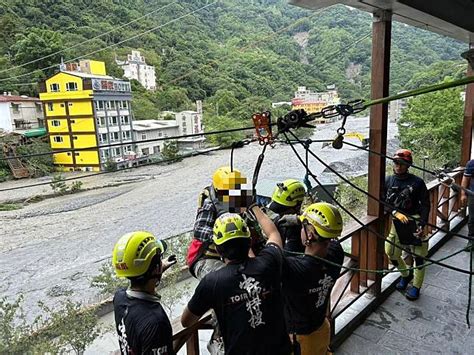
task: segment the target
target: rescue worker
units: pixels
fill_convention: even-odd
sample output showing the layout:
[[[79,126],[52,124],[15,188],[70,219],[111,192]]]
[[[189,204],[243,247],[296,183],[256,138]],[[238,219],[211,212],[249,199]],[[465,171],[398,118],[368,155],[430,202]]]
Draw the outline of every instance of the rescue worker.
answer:
[[[115,245],[112,258],[113,266],[118,277],[127,277],[130,281],[130,287],[126,289],[120,289],[116,292],[113,300],[116,329],[118,334],[121,354],[125,355],[142,354],[174,354],[172,338],[172,329],[169,319],[160,303],[160,299],[155,292],[155,288],[160,281],[164,271],[176,262],[176,256],[172,255],[163,261],[163,255],[167,248],[166,243],[154,237],[151,233],[143,231],[137,231],[123,235]]]
[[[217,251],[214,243],[212,239],[214,223],[219,216],[225,213],[232,212],[239,213],[246,210],[246,207],[251,204],[252,195],[248,193],[246,185],[247,180],[239,170],[225,166],[218,169],[214,172],[211,186],[207,187],[201,192],[198,202],[199,206],[194,226],[193,234],[193,238],[189,247],[187,257],[187,262],[191,274],[199,280],[211,272],[219,269],[225,265]],[[216,319],[214,318],[214,331],[207,346],[209,352],[213,355],[223,354],[223,342]],[[254,234],[256,234],[255,228],[253,228]]]
[[[469,238],[467,246],[468,250],[473,247],[474,233],[474,196],[470,195],[468,196],[465,190],[461,189],[461,206],[466,207],[467,205],[469,211],[468,222],[468,236]],[[474,191],[474,178],[473,180],[474,172],[474,160],[469,160],[466,165],[463,176],[461,184],[462,187],[471,191]]]
[[[265,215],[257,205],[252,205],[251,211],[267,236],[268,242],[262,251],[255,257],[249,257],[250,242],[250,232],[248,226],[240,215],[228,213],[221,215],[216,221],[213,231],[213,240],[226,265],[222,268],[207,275],[201,280],[181,317],[181,322],[184,327],[188,327],[195,323],[208,309],[213,309],[216,314],[223,337],[225,348],[225,354],[269,354],[274,355],[291,353],[290,342],[286,329],[282,311],[283,307],[281,291],[281,271],[283,259],[281,237],[276,227],[269,217]]]
[[[328,307],[331,291],[340,273],[341,267],[329,264],[318,258],[323,258],[335,264],[342,265],[345,253],[336,238],[340,236],[343,226],[342,218],[338,208],[328,203],[320,202],[309,205],[299,218],[302,224],[298,235],[305,248],[304,255],[286,257],[283,269],[283,282],[284,310],[287,327],[293,343],[293,354],[310,355],[327,354],[330,341],[330,325],[327,317]]]
[[[245,210],[250,203],[247,193],[241,186],[246,184],[246,179],[239,170],[235,169],[231,170],[230,167],[221,167],[214,172],[212,179],[212,185],[204,189],[201,193],[199,199],[199,205],[193,231],[193,239],[189,247],[187,257],[187,262],[191,274],[200,280],[207,274],[222,267],[224,264],[220,259],[220,257],[212,240],[213,226],[218,216],[228,212],[238,213]]]
[[[302,182],[295,179],[287,179],[277,185],[271,197],[271,201],[264,210],[276,225],[282,237],[284,246],[284,250],[295,252],[303,252],[304,248],[299,237],[299,232],[301,228],[300,222],[298,218],[305,195],[305,188]]]
[[[424,230],[428,220],[430,209],[430,202],[427,187],[422,179],[408,172],[409,167],[413,162],[412,151],[405,149],[398,149],[393,157],[393,170],[394,174],[386,178],[384,189],[385,201],[393,207],[391,228],[387,240],[395,244],[385,242],[385,251],[394,266],[398,267],[402,276],[395,288],[401,291],[406,291],[405,295],[408,300],[418,300],[425,273],[424,258],[428,252],[428,242]],[[402,257],[402,250],[396,244],[420,256],[414,258],[416,267],[414,272],[406,270],[407,266]],[[407,289],[408,285],[413,279],[413,285]]]

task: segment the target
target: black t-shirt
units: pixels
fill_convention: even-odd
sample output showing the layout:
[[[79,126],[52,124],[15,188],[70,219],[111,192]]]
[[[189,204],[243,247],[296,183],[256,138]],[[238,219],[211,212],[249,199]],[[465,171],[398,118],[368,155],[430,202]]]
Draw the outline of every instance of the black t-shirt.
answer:
[[[169,319],[160,303],[156,301],[136,298],[128,295],[125,289],[121,289],[116,292],[114,299],[114,308],[116,328],[118,335],[121,354],[129,355],[150,354],[174,354],[172,343],[172,329]],[[152,300],[154,297],[150,295],[144,295]]]
[[[188,304],[188,308],[194,315],[201,316],[211,308],[215,311],[224,341],[226,354],[276,354],[290,354],[290,343],[284,320],[281,287],[282,250],[276,245],[269,242],[257,257],[248,259],[242,263],[230,264],[221,269],[207,275],[201,280]]]
[[[285,306],[285,317],[288,329],[290,333],[303,334],[308,334],[319,328],[323,323],[327,313],[327,307],[330,293],[340,273],[341,268],[336,266],[331,265],[308,255],[286,257],[283,269],[283,291]],[[328,249],[327,260],[341,265],[344,258],[344,252],[338,241],[331,241]]]

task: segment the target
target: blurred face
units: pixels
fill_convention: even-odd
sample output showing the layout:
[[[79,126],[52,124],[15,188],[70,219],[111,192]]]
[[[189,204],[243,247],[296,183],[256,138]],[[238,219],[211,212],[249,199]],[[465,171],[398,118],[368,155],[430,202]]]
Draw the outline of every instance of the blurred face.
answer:
[[[231,190],[220,190],[216,193],[219,200],[223,205],[225,209],[232,213],[237,213],[244,212],[251,203],[253,199],[252,189],[245,185],[241,185]]]
[[[409,166],[407,163],[402,160],[394,160],[393,165],[393,170],[396,175],[402,175],[406,173],[407,173]]]

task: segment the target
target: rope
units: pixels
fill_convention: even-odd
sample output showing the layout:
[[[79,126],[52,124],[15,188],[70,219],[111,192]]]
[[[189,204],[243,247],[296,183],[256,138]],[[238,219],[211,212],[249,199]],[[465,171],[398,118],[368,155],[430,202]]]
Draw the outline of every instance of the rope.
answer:
[[[472,286],[472,282],[473,258],[473,252],[472,239],[471,241],[468,245],[470,256],[470,272],[469,279],[468,298],[468,303],[466,313],[466,322],[468,326],[469,329],[470,327],[470,314],[471,302]]]
[[[315,153],[308,149],[310,154],[316,158],[319,162],[332,172],[342,180],[358,191],[369,197],[373,199],[379,203],[391,209],[396,209],[395,206],[391,205],[385,201],[378,198],[366,191],[356,185],[349,180],[316,155]],[[449,231],[442,230],[441,228],[435,225],[431,224],[427,222],[426,225],[435,229],[441,231],[448,233]],[[457,236],[463,239],[469,239],[465,236],[457,233],[449,233],[453,236]],[[420,221],[420,218],[412,216],[409,216],[416,221]],[[304,143],[300,141],[300,145]],[[386,157],[388,158],[393,160],[392,158]],[[289,132],[294,134],[291,131]]]
[[[41,156],[58,154],[68,152],[74,152],[78,151],[91,150],[103,148],[118,147],[125,145],[131,145],[141,143],[145,143],[161,141],[174,140],[185,138],[212,135],[219,134],[242,131],[253,129],[255,128],[252,126],[248,127],[236,128],[226,130],[214,131],[199,133],[184,135],[168,137],[163,137],[151,139],[136,141],[113,143],[104,145],[94,146],[79,148],[74,148],[64,149],[46,152],[23,155],[18,155],[11,157],[4,157],[0,158],[0,161],[12,159],[17,159],[34,157]]]
[[[319,256],[312,255],[306,254],[303,252],[297,252],[285,250],[284,252],[290,254],[297,256],[301,256],[308,255],[317,259],[327,264],[351,271],[358,272],[375,273],[382,274],[391,273],[395,273],[401,271],[411,271],[416,269],[419,267],[415,266],[404,268],[397,268],[397,270],[391,269],[368,269],[349,267],[342,264],[339,264]],[[451,254],[437,260],[429,261],[423,264],[423,268],[424,267],[446,260],[461,253],[466,251],[467,248],[463,248]]]
[[[137,38],[173,23],[213,5],[214,5],[219,1],[216,1],[205,5],[195,10],[189,12],[165,23],[154,27],[145,31],[141,32],[126,39],[101,48],[97,50],[91,52],[74,58],[66,61],[63,63],[68,63],[101,52],[106,49],[117,46],[121,44],[129,41],[133,39]],[[56,67],[59,64],[55,64],[47,67],[35,70],[27,73],[5,78],[0,79],[0,82],[8,81],[9,80],[31,75],[38,71],[42,71]]]
[[[474,76],[469,76],[464,78],[439,84],[436,84],[416,89],[408,91],[388,97],[376,99],[363,103],[363,110],[373,105],[387,103],[392,101],[410,97],[417,96],[423,94],[446,89],[468,84],[474,82]]]
[[[376,237],[381,239],[415,256],[415,257],[419,257],[429,261],[433,263],[464,274],[470,274],[470,272],[447,264],[441,263],[426,257],[424,257],[404,248],[399,245],[388,240],[378,232],[372,230],[361,221],[351,212],[332,196],[325,186],[321,184],[318,178],[309,170],[309,174],[324,191],[330,196],[332,200],[364,229],[375,235]],[[292,144],[290,146],[301,163],[306,167],[304,162]],[[293,132],[289,131],[297,140],[299,140]],[[287,137],[286,133],[282,133],[286,136]]]
[[[152,162],[136,166],[128,167],[123,168],[117,171],[105,171],[99,172],[77,177],[73,177],[64,179],[63,181],[66,182],[74,180],[80,180],[95,176],[118,172],[121,171],[130,170],[142,167],[154,165],[160,165],[158,164],[174,161],[176,161],[176,158],[170,158],[172,159],[167,159],[155,162]],[[0,192],[16,190],[39,186],[48,185],[52,182],[43,182],[39,183],[33,184],[28,185],[15,187],[0,189]],[[199,152],[195,153],[185,156],[180,156],[180,158],[185,158],[193,156],[204,155],[210,152],[212,152],[231,148],[231,146],[226,146],[224,147],[216,147],[215,149],[211,149],[204,152]]]

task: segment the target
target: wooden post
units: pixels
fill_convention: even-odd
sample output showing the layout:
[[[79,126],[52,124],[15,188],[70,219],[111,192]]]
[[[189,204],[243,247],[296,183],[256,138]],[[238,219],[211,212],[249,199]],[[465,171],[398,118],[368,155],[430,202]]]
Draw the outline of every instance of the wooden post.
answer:
[[[472,131],[473,127],[474,109],[474,83],[472,83],[467,85],[466,89],[463,128],[461,151],[461,158],[460,165],[465,166],[468,160],[471,159],[471,154],[473,133]],[[466,54],[468,65],[467,76],[471,76],[474,75],[474,43],[471,43],[470,48],[471,48]]]
[[[189,355],[199,355],[200,350],[199,349],[199,342],[198,329],[196,329],[191,336],[186,342],[186,353]]]
[[[376,99],[389,96],[389,81],[391,34],[391,12],[387,11],[378,11],[374,14],[373,21],[372,54],[371,83],[371,98]],[[370,114],[370,131],[369,140],[370,142],[369,149],[386,155],[387,132],[388,122],[388,103],[371,106]],[[379,199],[383,196],[383,190],[385,179],[385,159],[377,155],[373,154],[369,155],[368,190],[370,194]],[[384,243],[382,239],[378,237],[373,233],[369,233],[368,238],[367,263],[370,269],[382,269],[384,261]],[[376,232],[384,234],[383,211],[383,205],[369,197],[367,213],[370,215],[379,217],[378,221],[370,228]],[[376,281],[371,291],[376,295],[380,294],[382,274],[369,274],[369,279]]]

